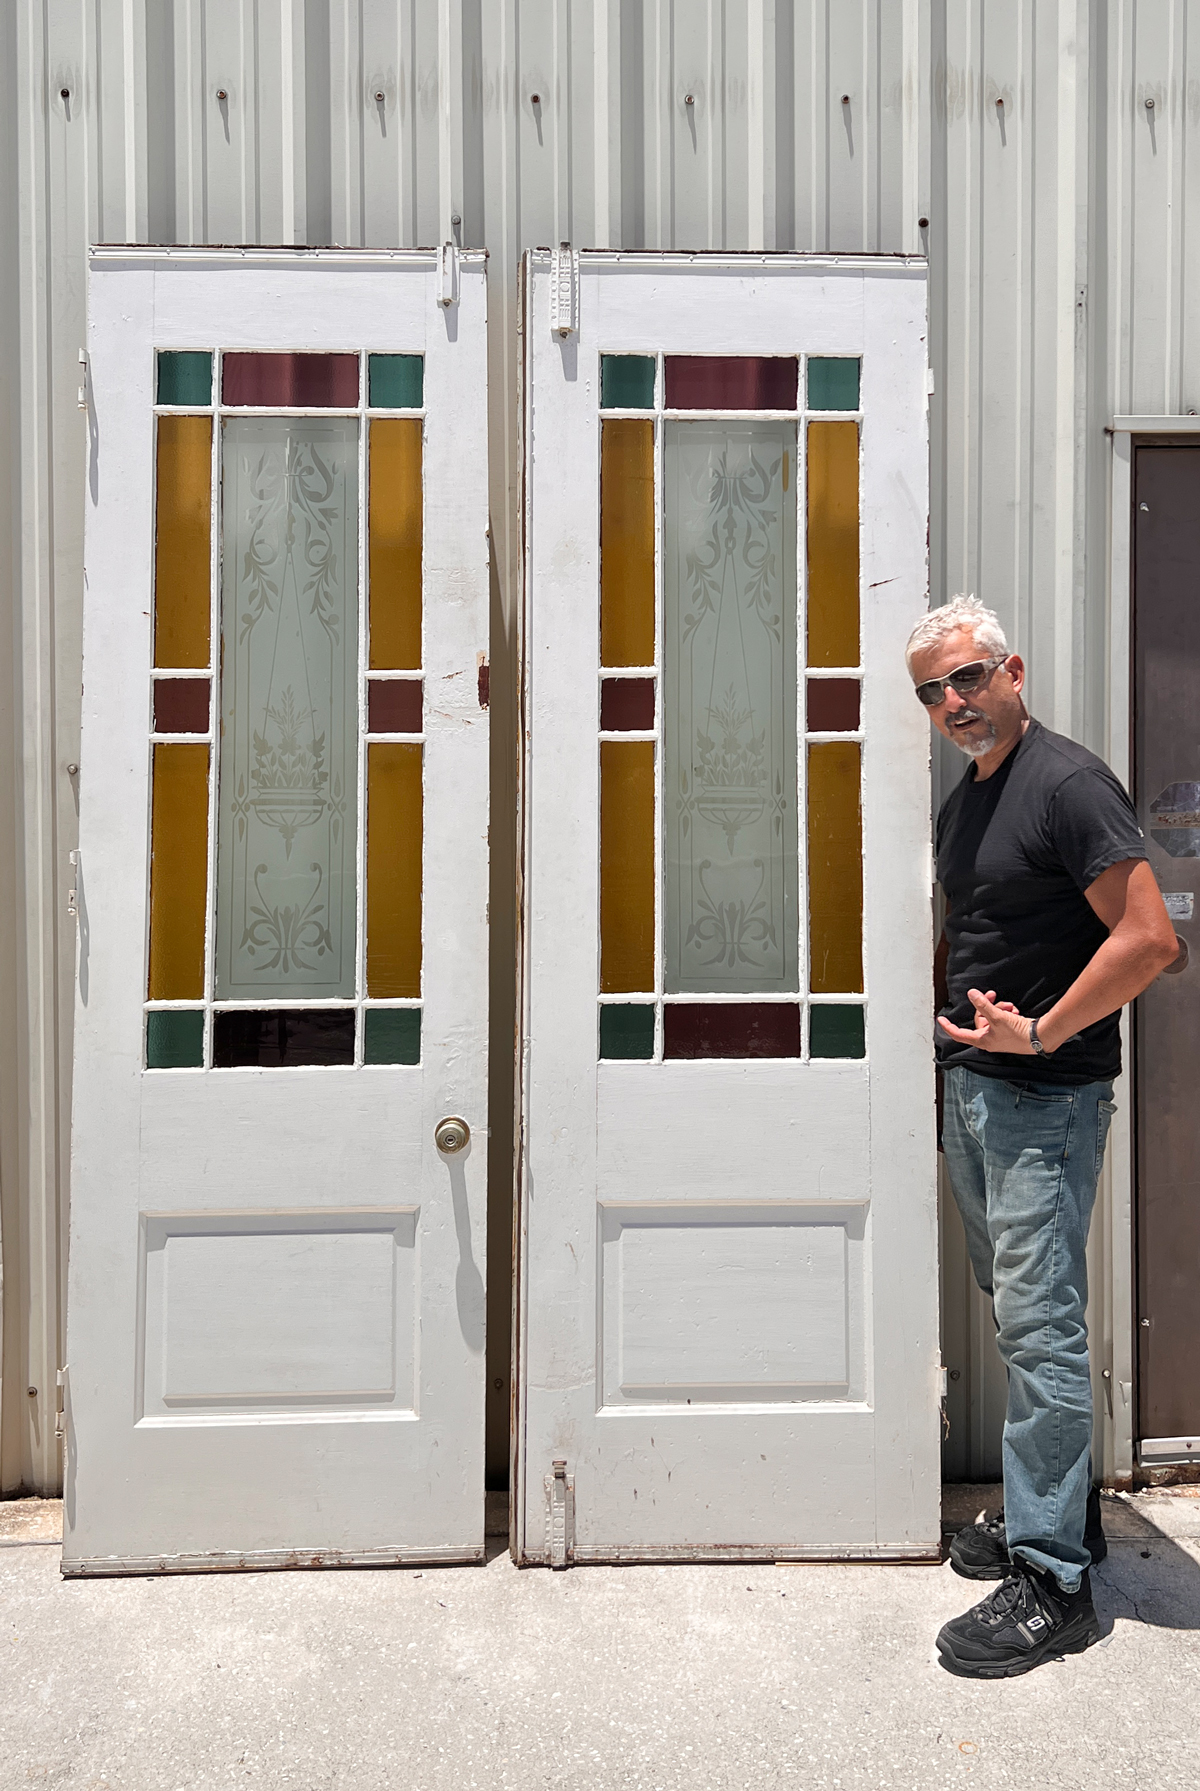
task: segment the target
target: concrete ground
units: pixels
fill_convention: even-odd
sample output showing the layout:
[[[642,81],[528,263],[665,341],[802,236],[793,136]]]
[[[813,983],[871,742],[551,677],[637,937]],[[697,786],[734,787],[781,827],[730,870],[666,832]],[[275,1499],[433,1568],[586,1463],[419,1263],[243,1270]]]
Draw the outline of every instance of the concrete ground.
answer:
[[[1200,1767],[1200,1488],[1105,1500],[1110,1556],[1092,1577],[1104,1635],[1094,1649],[1014,1681],[989,1685],[952,1678],[935,1663],[934,1632],[978,1594],[947,1567],[792,1564],[514,1570],[500,1543],[486,1568],[226,1575],[62,1582],[58,1574],[58,1506],[34,1500],[0,1506],[0,1791],[217,1791],[246,1786],[262,1791],[543,1791],[747,1791],[967,1787],[1089,1787],[1089,1791],[1194,1786]],[[995,1490],[947,1488],[947,1528],[973,1518]]]

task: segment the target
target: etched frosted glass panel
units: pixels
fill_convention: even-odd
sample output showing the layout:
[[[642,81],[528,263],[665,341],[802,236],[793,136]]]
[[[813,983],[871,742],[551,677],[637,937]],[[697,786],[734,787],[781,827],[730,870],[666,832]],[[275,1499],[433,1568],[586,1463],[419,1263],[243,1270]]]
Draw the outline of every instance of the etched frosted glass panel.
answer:
[[[665,989],[669,992],[783,992],[798,987],[798,918],[796,691],[796,428],[792,423],[667,423],[665,437],[664,548],[665,645],[664,666]]]
[[[223,432],[222,660],[215,985],[218,997],[334,997],[355,995],[355,874],[357,794],[358,426],[354,419],[230,419]]]

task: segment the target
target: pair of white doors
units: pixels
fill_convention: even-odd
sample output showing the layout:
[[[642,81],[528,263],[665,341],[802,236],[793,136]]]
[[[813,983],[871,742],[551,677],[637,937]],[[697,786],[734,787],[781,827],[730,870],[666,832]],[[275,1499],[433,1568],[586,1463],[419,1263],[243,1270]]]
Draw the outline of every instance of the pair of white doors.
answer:
[[[486,266],[482,254],[109,250],[91,256],[79,947],[66,1388],[66,1573],[482,1558],[487,1111],[488,597]],[[521,297],[524,386],[521,991],[513,1543],[519,1561],[936,1554],[938,1539],[936,1282],[929,989],[928,741],[903,673],[902,642],[926,603],[926,360],[924,267],[890,259],[572,255],[527,255]]]

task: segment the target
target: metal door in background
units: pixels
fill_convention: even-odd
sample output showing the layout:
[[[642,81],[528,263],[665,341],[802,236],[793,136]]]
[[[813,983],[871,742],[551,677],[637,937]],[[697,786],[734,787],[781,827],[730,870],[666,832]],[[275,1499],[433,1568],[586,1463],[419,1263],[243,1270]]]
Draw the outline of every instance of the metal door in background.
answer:
[[[65,1573],[483,1558],[488,722],[478,672],[488,641],[485,265],[481,254],[99,249],[91,256],[78,968],[69,1293]]]
[[[1133,444],[1134,796],[1152,864],[1178,933],[1189,945],[1192,963],[1182,974],[1157,978],[1135,1007],[1138,1449],[1144,1467],[1200,1460],[1200,1386],[1195,1367],[1200,1344],[1200,1103],[1196,1091],[1200,1050],[1200,804],[1200,440]]]
[[[820,1556],[936,1558],[939,1546],[937,1269],[932,1063],[928,726],[904,674],[903,643],[927,603],[927,381],[925,264],[896,258],[584,253],[527,256],[523,283],[525,592],[524,1034],[515,1547],[521,1561]]]

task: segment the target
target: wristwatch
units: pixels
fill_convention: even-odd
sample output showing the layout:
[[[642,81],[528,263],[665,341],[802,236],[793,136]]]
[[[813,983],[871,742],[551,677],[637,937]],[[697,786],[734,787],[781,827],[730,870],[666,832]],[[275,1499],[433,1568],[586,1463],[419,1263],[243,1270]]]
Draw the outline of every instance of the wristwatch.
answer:
[[[1037,1018],[1032,1018],[1030,1024],[1029,1041],[1035,1054],[1041,1057],[1046,1055],[1045,1048],[1038,1036],[1037,1029]]]

